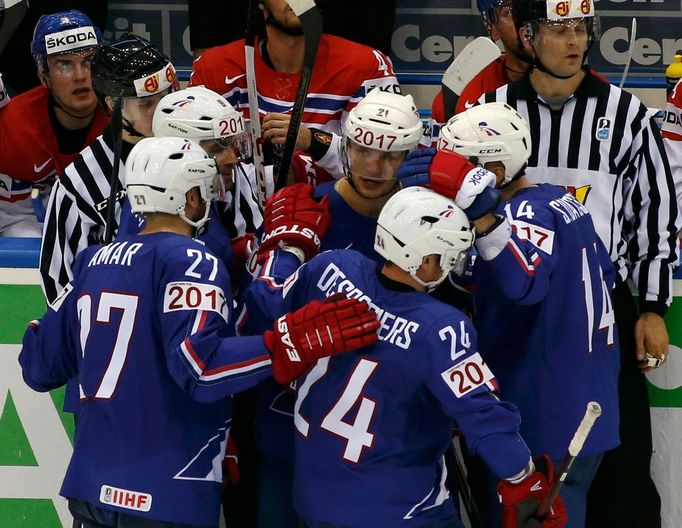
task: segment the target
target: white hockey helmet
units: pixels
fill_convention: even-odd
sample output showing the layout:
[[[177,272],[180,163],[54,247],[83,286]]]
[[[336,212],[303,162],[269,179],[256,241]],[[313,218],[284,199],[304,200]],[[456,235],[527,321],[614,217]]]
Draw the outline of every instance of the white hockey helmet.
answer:
[[[487,162],[502,161],[505,167],[505,180],[497,187],[505,185],[520,175],[531,155],[531,144],[529,128],[524,118],[508,104],[501,102],[495,102],[475,106],[454,116],[441,128],[437,149],[448,149],[483,165]]]
[[[391,197],[382,209],[378,219],[374,248],[381,256],[409,273],[419,284],[432,289],[445,279],[451,271],[463,273],[474,238],[469,221],[465,214],[454,202],[431,190],[416,186],[402,189]],[[443,273],[436,281],[424,282],[415,275],[424,257],[433,254],[440,255],[440,267]]]
[[[417,148],[423,133],[423,126],[413,99],[411,95],[402,95],[389,92],[384,92],[376,88],[371,91],[350,111],[344,126],[343,136],[344,166],[347,177],[352,170],[352,160],[348,150],[350,143],[354,143],[364,149],[388,153],[389,157],[400,155],[401,159],[408,152]]]
[[[132,211],[136,213],[165,213],[179,216],[191,226],[199,228],[205,224],[208,219],[210,201],[215,197],[216,188],[221,184],[214,159],[210,158],[197,142],[183,138],[152,138],[143,139],[133,147],[126,162],[126,189]],[[202,199],[208,204],[203,218],[193,221],[187,218],[185,211],[186,199],[185,192],[198,186]]]
[[[154,112],[152,127],[154,136],[159,137],[179,137],[191,139],[198,141],[213,139],[219,142],[221,146],[234,148],[238,159],[243,160],[251,157],[251,143],[242,113],[235,109],[219,94],[202,86],[198,86],[183,89],[167,95],[160,100]]]

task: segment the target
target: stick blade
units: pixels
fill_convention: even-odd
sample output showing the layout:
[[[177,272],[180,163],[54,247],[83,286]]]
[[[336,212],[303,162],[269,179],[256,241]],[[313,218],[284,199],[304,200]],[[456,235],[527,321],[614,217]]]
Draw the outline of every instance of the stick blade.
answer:
[[[443,75],[442,84],[457,95],[461,95],[463,90],[469,82],[489,64],[500,56],[501,52],[498,46],[488,37],[478,37],[468,44],[455,58]]]

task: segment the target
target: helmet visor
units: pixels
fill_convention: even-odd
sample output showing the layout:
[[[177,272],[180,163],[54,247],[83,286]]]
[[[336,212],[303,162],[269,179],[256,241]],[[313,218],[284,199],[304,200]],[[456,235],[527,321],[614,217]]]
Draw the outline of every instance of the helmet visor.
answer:
[[[357,143],[348,138],[345,144],[346,159],[350,173],[354,176],[369,180],[380,181],[390,181],[395,179],[397,169],[405,159],[408,152],[407,150],[397,151],[387,151],[377,150]]]

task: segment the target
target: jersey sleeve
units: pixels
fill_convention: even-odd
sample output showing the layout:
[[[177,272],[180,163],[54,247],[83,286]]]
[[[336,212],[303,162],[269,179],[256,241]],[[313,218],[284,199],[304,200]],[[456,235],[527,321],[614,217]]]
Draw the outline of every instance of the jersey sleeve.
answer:
[[[476,247],[479,256],[474,273],[474,281],[477,280],[476,269],[483,271],[485,276],[494,281],[497,290],[508,300],[515,303],[529,305],[537,303],[546,297],[549,291],[551,277],[558,258],[558,245],[555,240],[557,236],[552,215],[543,208],[533,208],[532,204],[524,201],[517,205],[511,205],[526,218],[511,217],[511,225],[506,218],[501,221],[500,225],[484,236],[476,239]]]
[[[454,419],[461,430],[470,452],[481,457],[499,478],[508,478],[521,472],[530,459],[530,451],[519,434],[520,420],[519,412],[513,404],[501,401],[494,392],[498,388],[494,376],[478,351],[476,332],[470,321],[461,315],[454,317],[440,317],[427,332],[428,338],[423,349],[432,352],[427,356],[431,359],[425,375],[429,389],[436,398],[447,415]]]
[[[48,202],[43,230],[40,258],[40,268],[43,290],[48,302],[52,302],[56,297],[59,291],[73,278],[72,265],[77,255],[90,244],[88,238],[91,230],[96,224],[90,217],[82,212],[73,196],[59,179],[53,188]]]
[[[245,315],[241,317],[240,332],[246,335],[260,334],[271,328],[277,318],[300,307],[305,303],[301,301],[300,291],[308,273],[308,264],[301,266],[300,262],[294,254],[281,250],[269,252],[258,269],[255,276],[244,295],[244,305]]]
[[[30,322],[23,336],[22,348],[18,357],[23,373],[23,378],[27,385],[36,391],[45,392],[62,386],[77,375],[77,352],[81,349],[76,336],[72,330],[74,324],[76,296],[72,283],[68,283],[54,300],[42,318]]]
[[[682,223],[675,198],[675,189],[672,175],[659,130],[644,105],[640,105],[640,111],[637,118],[641,120],[641,128],[633,139],[632,149],[633,155],[624,177],[633,181],[627,193],[632,199],[625,199],[624,216],[624,225],[631,226],[629,230],[629,250],[633,280],[638,287],[641,312],[651,311],[663,315],[672,301],[672,270],[678,263],[678,233],[682,227]]]
[[[666,106],[661,131],[663,141],[670,166],[674,183],[678,208],[682,208],[682,81],[678,81]]]
[[[431,118],[437,123],[443,123],[445,119],[444,103],[443,98],[442,91],[438,91],[432,103],[431,112]]]
[[[222,263],[211,253],[198,246],[178,248],[173,255],[164,257],[162,276],[156,302],[169,370],[176,383],[198,401],[213,402],[253,386],[271,375],[271,359],[261,337],[227,337],[232,302],[229,277]]]

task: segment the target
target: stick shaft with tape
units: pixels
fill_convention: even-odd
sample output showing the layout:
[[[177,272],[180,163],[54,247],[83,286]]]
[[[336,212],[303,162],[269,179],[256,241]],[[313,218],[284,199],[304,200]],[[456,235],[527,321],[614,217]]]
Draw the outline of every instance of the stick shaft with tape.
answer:
[[[592,401],[587,404],[586,412],[573,437],[568,447],[568,451],[563,460],[556,479],[555,480],[550,490],[538,509],[537,516],[542,517],[547,511],[559,494],[561,486],[565,480],[573,462],[580,452],[596,420],[602,414],[600,403]]]

